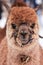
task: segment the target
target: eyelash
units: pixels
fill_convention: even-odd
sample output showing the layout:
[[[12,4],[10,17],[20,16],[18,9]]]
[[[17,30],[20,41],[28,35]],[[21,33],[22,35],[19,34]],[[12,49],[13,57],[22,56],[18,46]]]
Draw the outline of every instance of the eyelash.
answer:
[[[13,29],[16,29],[16,25],[15,24],[11,24]]]
[[[34,28],[35,24],[34,22],[33,24],[29,27]]]

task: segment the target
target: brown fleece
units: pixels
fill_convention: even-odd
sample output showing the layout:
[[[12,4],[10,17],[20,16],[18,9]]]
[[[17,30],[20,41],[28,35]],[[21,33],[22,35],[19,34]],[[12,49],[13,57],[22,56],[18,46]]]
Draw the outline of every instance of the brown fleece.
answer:
[[[13,7],[11,10],[9,17],[9,19],[10,17],[9,23],[11,23],[14,22],[12,23],[17,23],[15,24],[19,25],[20,21],[29,23],[30,22],[34,22],[32,23],[37,22],[36,19],[37,21],[37,16],[35,12],[32,8],[26,7]],[[10,20],[13,21],[11,22],[10,21]]]
[[[6,28],[2,29],[0,29],[0,44],[2,40],[6,35]]]
[[[8,50],[7,45],[6,36],[2,41],[0,47],[0,65],[7,65],[7,56]],[[40,47],[41,56],[40,57],[40,65],[43,65],[43,51]],[[37,54],[37,53],[36,52],[36,54]]]

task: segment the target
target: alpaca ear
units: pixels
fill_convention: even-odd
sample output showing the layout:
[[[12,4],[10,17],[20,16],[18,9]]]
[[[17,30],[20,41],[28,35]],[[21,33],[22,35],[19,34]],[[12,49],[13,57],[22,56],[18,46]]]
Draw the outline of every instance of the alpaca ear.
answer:
[[[6,7],[7,11],[9,12],[12,5],[11,1],[14,1],[12,0],[1,0],[2,4]]]
[[[40,7],[38,5],[35,9],[34,7],[35,12],[37,12],[38,11]]]

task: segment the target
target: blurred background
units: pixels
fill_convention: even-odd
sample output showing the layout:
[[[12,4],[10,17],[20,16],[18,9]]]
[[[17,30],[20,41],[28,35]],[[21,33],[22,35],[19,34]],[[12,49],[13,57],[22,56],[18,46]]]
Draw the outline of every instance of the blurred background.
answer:
[[[1,41],[4,37],[6,33],[6,21],[8,17],[9,11],[12,5],[15,1],[15,0],[0,0],[0,43]],[[32,8],[36,9],[36,12],[38,17],[39,23],[38,21],[39,25],[39,33],[42,37],[43,35],[43,0],[16,0],[18,1],[23,1],[27,4],[26,5]],[[43,48],[43,39],[41,38],[40,37],[38,41],[42,48]]]

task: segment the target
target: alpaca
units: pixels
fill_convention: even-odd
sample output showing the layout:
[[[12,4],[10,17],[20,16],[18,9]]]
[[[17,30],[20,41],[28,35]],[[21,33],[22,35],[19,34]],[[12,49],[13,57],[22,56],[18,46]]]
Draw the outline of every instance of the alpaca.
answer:
[[[23,6],[22,8],[21,4],[19,8],[18,6],[20,5],[16,6],[17,7],[14,6],[12,7],[7,21],[6,32],[6,36],[2,41],[0,47],[0,65],[43,65],[43,55],[42,57],[43,51],[38,43],[38,37],[39,39],[38,32],[39,28],[37,15],[34,9],[33,9],[29,7]]]

